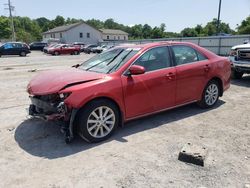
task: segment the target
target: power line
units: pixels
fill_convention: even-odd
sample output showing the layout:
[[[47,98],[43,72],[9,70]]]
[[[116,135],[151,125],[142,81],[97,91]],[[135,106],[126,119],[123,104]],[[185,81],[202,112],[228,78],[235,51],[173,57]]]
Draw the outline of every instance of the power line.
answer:
[[[10,26],[11,24],[12,36],[12,41],[15,41],[16,39],[15,31],[14,22],[13,18],[12,11],[14,11],[15,7],[11,5],[11,4],[10,0],[8,0],[8,3],[4,5],[8,6],[8,7],[4,9],[9,10],[9,15],[11,23]]]

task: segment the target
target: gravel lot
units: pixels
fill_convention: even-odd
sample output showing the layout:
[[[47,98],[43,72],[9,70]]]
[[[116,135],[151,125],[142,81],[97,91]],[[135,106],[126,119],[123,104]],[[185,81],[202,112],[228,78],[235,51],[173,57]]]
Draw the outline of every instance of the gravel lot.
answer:
[[[55,188],[84,187],[175,187],[246,187],[250,182],[250,76],[246,76],[241,80],[232,82],[231,88],[226,92],[215,108],[208,110],[202,110],[194,104],[190,105],[149,117],[127,123],[124,127],[119,129],[113,137],[106,142],[98,144],[88,144],[77,137],[71,145],[66,145],[56,123],[28,119],[26,110],[29,104],[28,96],[25,90],[28,82],[34,75],[43,70],[65,68],[81,62],[92,56],[83,54],[76,56],[51,56],[45,55],[40,52],[34,52],[26,57],[0,57],[0,97],[1,101],[0,110],[0,187],[33,187],[51,187]],[[204,167],[184,163],[177,160],[179,151],[188,142],[208,147],[208,154]]]

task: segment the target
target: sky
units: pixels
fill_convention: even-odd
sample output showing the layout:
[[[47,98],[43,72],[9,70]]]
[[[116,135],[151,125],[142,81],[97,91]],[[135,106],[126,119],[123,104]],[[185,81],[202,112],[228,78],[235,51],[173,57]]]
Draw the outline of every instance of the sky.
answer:
[[[86,20],[94,18],[95,19],[99,19],[103,21],[109,18],[113,18],[117,22],[125,25],[144,24],[148,24],[152,26],[158,26],[162,23],[166,23],[166,31],[178,32],[187,27],[193,27],[199,24],[205,25],[214,18],[217,18],[218,10],[219,0],[122,0],[94,0],[96,1],[86,0],[10,0],[15,7],[14,16],[27,16],[31,18],[45,17],[49,19],[54,19],[58,14],[66,18],[68,17]],[[222,0],[221,20],[229,24],[232,29],[236,28],[238,24],[248,16],[250,16],[250,0]],[[0,15],[8,16],[8,11],[3,8],[5,8],[4,3],[7,3],[7,0],[1,0],[0,7]]]

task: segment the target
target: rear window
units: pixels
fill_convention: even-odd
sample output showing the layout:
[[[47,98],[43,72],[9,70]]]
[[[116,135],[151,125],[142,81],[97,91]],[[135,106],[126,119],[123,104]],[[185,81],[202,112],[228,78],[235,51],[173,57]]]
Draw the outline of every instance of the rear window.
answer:
[[[179,45],[175,45],[177,46],[172,46],[172,48],[176,64],[177,65],[181,65],[195,62],[200,61],[206,60],[207,58],[199,52],[193,48],[189,46]]]

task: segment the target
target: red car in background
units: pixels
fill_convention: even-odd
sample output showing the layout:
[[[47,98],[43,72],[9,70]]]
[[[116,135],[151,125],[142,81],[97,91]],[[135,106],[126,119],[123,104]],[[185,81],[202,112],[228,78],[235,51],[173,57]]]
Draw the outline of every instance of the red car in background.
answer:
[[[85,140],[89,142],[100,142],[110,137],[117,127],[127,121],[163,111],[191,103],[197,102],[203,108],[209,108],[214,106],[223,92],[230,87],[230,82],[231,66],[229,61],[226,57],[221,57],[203,48],[191,43],[173,42],[164,42],[139,45],[123,46],[116,47],[101,54],[97,55],[83,63],[67,70],[53,70],[41,73],[34,77],[27,86],[27,90],[30,96],[31,102],[29,113],[32,116],[37,116],[42,117],[48,120],[59,119],[66,123],[62,128],[66,133],[66,142],[71,141],[76,131]]]
[[[80,46],[71,45],[67,44],[59,44],[55,46],[52,46],[54,47],[48,49],[48,54],[55,55],[65,54],[78,55],[80,54],[81,50]]]

